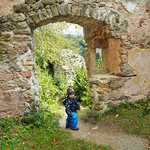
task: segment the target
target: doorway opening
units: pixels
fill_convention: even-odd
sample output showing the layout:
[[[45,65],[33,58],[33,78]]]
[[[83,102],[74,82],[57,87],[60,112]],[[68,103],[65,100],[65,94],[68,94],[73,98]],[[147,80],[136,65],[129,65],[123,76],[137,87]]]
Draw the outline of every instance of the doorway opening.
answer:
[[[66,89],[71,86],[75,91],[77,99],[80,101],[83,106],[91,105],[92,100],[89,94],[89,89],[88,85],[87,72],[85,64],[84,54],[85,48],[88,46],[84,40],[83,32],[83,28],[75,24],[69,24],[65,22],[61,22],[59,23],[51,23],[45,26],[38,28],[34,31],[35,48],[36,54],[36,60],[38,76],[38,80],[40,87],[40,99],[41,103],[47,107],[52,111],[56,111],[59,106],[58,104],[66,95]]]

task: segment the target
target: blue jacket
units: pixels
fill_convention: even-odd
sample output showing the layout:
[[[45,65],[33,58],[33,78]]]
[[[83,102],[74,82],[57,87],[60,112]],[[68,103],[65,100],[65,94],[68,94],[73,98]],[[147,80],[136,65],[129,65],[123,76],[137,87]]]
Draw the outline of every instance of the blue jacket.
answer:
[[[65,103],[66,101],[65,105],[66,113],[70,116],[71,116],[71,112],[75,112],[80,109],[80,106],[77,102],[76,97],[72,98],[74,99],[70,99],[67,97],[66,96]]]

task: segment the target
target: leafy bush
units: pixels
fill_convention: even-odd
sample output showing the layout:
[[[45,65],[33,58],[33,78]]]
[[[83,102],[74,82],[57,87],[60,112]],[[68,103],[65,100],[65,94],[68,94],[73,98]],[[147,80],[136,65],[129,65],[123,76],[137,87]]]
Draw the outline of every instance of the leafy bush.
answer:
[[[74,82],[73,87],[75,91],[77,99],[80,101],[83,106],[90,106],[92,103],[91,97],[90,97],[88,84],[87,73],[86,68],[76,68],[76,75],[73,79]]]
[[[50,75],[49,75],[47,71],[42,69],[39,66],[37,70],[38,72],[38,79],[40,87],[40,92],[41,106],[43,105],[49,109],[54,112],[56,110],[60,108],[60,106],[58,104],[58,100],[64,96],[64,92],[66,94],[67,83],[65,77],[61,76],[60,78],[54,78]]]

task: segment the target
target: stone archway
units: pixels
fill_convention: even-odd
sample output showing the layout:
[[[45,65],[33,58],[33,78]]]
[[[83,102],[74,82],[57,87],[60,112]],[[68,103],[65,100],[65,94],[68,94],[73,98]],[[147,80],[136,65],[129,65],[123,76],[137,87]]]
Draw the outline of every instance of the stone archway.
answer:
[[[38,27],[51,23],[64,21],[81,25],[84,29],[84,34],[88,47],[86,54],[86,64],[88,73],[91,96],[93,100],[93,111],[102,112],[107,109],[107,102],[112,101],[118,103],[134,99],[135,97],[142,98],[146,96],[148,92],[148,85],[145,83],[146,90],[139,97],[139,88],[133,91],[131,87],[127,90],[129,85],[137,81],[134,85],[140,85],[148,79],[147,76],[141,80],[138,80],[139,76],[134,62],[127,58],[136,56],[133,51],[129,51],[131,55],[128,57],[128,47],[125,45],[127,40],[129,40],[128,33],[128,24],[131,21],[126,21],[127,11],[122,8],[120,4],[114,1],[107,2],[98,0],[88,0],[84,1],[80,0],[26,0],[22,3],[13,5],[13,12],[8,15],[3,15],[0,19],[0,34],[1,40],[0,45],[1,49],[0,74],[0,117],[4,117],[8,115],[21,115],[39,108],[39,104],[38,83],[36,77],[36,72],[33,36],[33,31]],[[103,47],[103,70],[97,70],[95,55],[97,47]],[[134,44],[130,44],[132,50]]]

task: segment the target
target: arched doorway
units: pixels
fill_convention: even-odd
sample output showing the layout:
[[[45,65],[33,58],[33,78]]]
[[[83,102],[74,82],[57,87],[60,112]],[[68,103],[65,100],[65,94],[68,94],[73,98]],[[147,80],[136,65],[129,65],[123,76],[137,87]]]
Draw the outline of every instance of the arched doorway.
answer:
[[[88,47],[86,54],[86,64],[88,72],[90,89],[91,89],[91,95],[95,106],[94,110],[101,111],[106,105],[102,104],[109,100],[105,98],[99,98],[103,95],[102,97],[111,97],[109,89],[105,89],[105,82],[103,92],[98,94],[99,91],[93,91],[95,88],[95,84],[100,84],[98,81],[91,82],[92,75],[98,74],[109,73],[110,77],[117,78],[116,75],[123,76],[132,76],[132,68],[123,66],[127,65],[127,62],[121,63],[121,56],[123,55],[121,47],[121,43],[120,38],[116,37],[118,32],[122,31],[126,31],[126,21],[124,21],[119,13],[116,9],[114,5],[108,4],[103,2],[75,1],[66,1],[62,0],[58,1],[44,0],[39,1],[37,0],[26,0],[25,3],[14,5],[13,8],[14,12],[10,15],[2,16],[0,20],[1,36],[1,59],[0,63],[1,67],[1,77],[0,77],[2,88],[0,92],[1,98],[1,102],[3,109],[1,109],[1,116],[14,115],[18,115],[26,113],[39,108],[39,102],[38,85],[36,72],[33,35],[33,31],[38,27],[43,26],[49,23],[65,21],[70,23],[74,23],[78,24],[84,28],[84,34]],[[98,47],[102,47],[103,51],[103,72],[97,70],[96,61],[96,48],[100,48]],[[125,71],[127,67],[129,71]],[[100,89],[102,87],[99,85]]]

